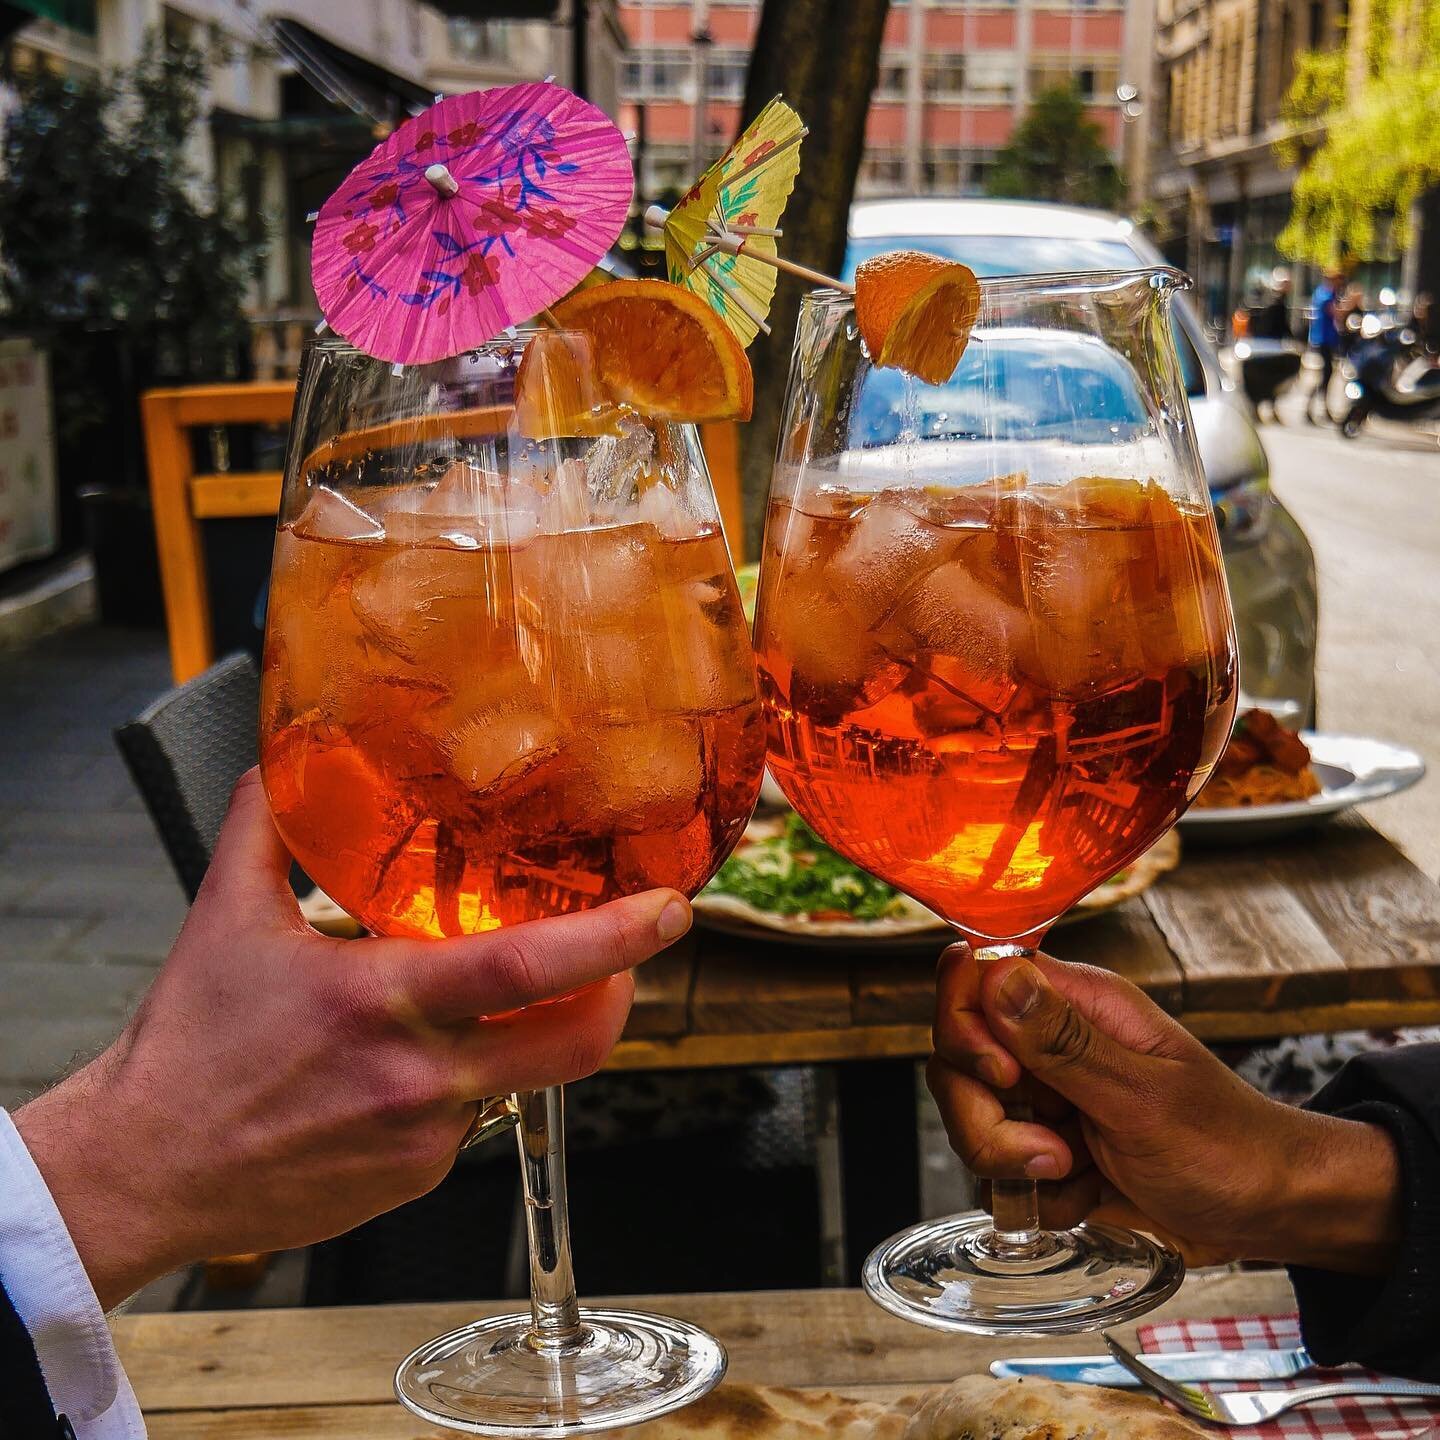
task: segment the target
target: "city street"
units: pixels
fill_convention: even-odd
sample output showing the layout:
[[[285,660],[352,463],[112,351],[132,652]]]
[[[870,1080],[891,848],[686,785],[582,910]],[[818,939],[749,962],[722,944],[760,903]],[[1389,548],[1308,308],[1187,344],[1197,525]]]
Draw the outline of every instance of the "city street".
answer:
[[[1440,447],[1432,434],[1373,423],[1356,441],[1347,441],[1334,429],[1308,426],[1294,400],[1281,406],[1287,423],[1263,426],[1275,491],[1305,528],[1316,554],[1320,591],[1319,720],[1325,730],[1371,735],[1409,745],[1424,754],[1431,773],[1417,788],[1369,808],[1366,816],[1432,877],[1440,877],[1440,591],[1434,583],[1440,548]]]

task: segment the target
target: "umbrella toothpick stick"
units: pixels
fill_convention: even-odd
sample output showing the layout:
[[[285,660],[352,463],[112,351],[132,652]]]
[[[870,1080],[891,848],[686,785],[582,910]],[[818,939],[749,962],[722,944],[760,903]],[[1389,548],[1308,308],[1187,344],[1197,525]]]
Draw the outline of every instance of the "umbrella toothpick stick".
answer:
[[[778,237],[781,232],[777,229],[737,225],[722,225],[712,220],[705,236],[707,249],[696,257],[696,263],[702,263],[717,251],[761,262],[816,285],[852,294],[854,287],[836,278],[776,255],[746,248],[747,240],[754,235]],[[670,213],[662,207],[652,204],[645,212],[645,223],[651,228],[662,229]],[[719,279],[707,266],[706,274]]]
[[[442,198],[451,198],[459,192],[460,186],[446,165],[439,163],[433,163],[424,172],[424,177]]]

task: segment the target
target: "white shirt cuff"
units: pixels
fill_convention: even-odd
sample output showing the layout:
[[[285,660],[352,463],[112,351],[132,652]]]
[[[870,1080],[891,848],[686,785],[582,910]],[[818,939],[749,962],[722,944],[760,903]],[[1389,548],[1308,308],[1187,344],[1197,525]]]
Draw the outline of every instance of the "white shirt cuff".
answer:
[[[118,1358],[104,1314],[45,1181],[6,1112],[0,1108],[0,1275],[19,1318],[30,1335],[56,1412],[67,1416],[80,1440],[144,1440],[145,1427],[139,1406]]]

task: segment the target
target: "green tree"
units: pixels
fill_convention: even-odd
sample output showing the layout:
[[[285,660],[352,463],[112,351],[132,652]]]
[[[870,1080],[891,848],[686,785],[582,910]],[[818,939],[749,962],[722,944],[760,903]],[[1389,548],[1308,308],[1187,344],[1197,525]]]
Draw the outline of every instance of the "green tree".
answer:
[[[987,179],[987,193],[994,197],[1032,199],[1112,209],[1122,204],[1125,185],[1105,143],[1099,126],[1086,116],[1084,104],[1077,88],[1060,86],[1037,93],[1008,144],[1001,149]]]
[[[17,106],[6,118],[0,176],[0,290],[6,327],[30,334],[49,349],[63,484],[67,464],[95,475],[94,457],[103,455],[105,478],[140,480],[137,392],[157,382],[217,379],[233,374],[247,331],[243,305],[254,256],[242,232],[218,203],[208,202],[185,153],[199,120],[204,64],[198,52],[152,45],[132,69],[108,79],[37,72],[23,81]]]
[[[1277,244],[1284,254],[1322,266],[1374,256],[1389,244],[1402,248],[1409,243],[1411,207],[1427,189],[1440,183],[1440,0],[1370,0],[1364,35],[1346,36],[1334,50],[1301,55],[1282,110],[1290,132],[1276,148],[1282,164],[1302,164],[1292,195],[1291,217]],[[1351,56],[1350,44],[1363,46],[1363,54]]]

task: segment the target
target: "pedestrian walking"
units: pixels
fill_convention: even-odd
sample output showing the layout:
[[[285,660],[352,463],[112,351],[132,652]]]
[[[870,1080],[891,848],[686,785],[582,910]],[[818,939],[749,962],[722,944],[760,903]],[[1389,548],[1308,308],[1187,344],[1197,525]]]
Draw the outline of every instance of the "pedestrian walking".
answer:
[[[1333,420],[1329,410],[1328,395],[1340,346],[1340,332],[1337,311],[1345,276],[1338,270],[1329,270],[1313,292],[1311,300],[1312,312],[1308,338],[1310,347],[1319,355],[1321,366],[1320,377],[1307,402],[1306,415],[1311,424],[1316,423],[1314,411],[1317,398],[1327,420]]]

